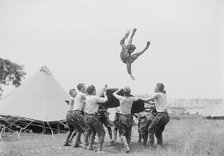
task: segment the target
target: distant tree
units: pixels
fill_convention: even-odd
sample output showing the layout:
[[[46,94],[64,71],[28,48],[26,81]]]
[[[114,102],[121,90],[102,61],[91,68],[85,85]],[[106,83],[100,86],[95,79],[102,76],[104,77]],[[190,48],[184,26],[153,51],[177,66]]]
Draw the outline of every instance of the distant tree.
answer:
[[[5,85],[9,85],[11,84],[17,87],[21,84],[21,82],[24,77],[26,73],[24,71],[24,67],[23,65],[19,65],[10,61],[9,60],[0,58],[0,92],[3,92],[2,86]]]

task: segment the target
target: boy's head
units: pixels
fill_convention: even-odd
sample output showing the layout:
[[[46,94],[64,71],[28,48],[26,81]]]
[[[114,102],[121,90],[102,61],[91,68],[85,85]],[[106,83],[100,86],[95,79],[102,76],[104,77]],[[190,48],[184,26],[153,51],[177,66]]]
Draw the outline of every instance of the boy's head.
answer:
[[[134,52],[136,48],[137,47],[133,44],[130,44],[129,48],[128,49],[128,53],[130,54]]]
[[[76,89],[72,88],[74,89],[70,89],[69,91],[69,93],[74,99],[76,97],[77,93]]]
[[[130,96],[131,91],[130,87],[126,86],[125,88],[124,86],[123,93],[124,91],[124,96]]]
[[[79,83],[77,86],[77,88],[80,92],[85,93],[86,92],[86,88],[84,83]]]
[[[162,92],[162,94],[165,90],[164,89],[165,87],[163,83],[157,83],[155,88],[155,92]]]
[[[90,95],[96,95],[96,90],[94,85],[91,85],[87,87],[87,94]]]

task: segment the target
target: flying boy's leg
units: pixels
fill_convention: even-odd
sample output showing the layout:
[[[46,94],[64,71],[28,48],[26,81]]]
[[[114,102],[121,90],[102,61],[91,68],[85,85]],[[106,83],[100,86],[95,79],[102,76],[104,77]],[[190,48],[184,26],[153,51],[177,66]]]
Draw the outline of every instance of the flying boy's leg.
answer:
[[[132,41],[135,34],[137,30],[135,27],[132,31],[132,33],[128,42],[128,45],[132,44]]]
[[[127,69],[128,74],[131,76],[132,80],[135,80],[134,76],[132,74],[131,67],[131,63],[126,63]]]

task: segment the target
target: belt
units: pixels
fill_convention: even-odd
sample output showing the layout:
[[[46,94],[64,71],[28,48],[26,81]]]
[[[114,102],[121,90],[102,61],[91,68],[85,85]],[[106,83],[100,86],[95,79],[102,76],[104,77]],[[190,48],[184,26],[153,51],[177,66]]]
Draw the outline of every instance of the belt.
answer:
[[[156,112],[159,114],[163,114],[168,112],[166,111],[164,112]]]
[[[142,119],[146,117],[147,116],[141,116],[143,117],[139,117],[139,119]]]
[[[85,114],[88,115],[98,115],[97,111],[96,113],[91,114],[87,113]]]

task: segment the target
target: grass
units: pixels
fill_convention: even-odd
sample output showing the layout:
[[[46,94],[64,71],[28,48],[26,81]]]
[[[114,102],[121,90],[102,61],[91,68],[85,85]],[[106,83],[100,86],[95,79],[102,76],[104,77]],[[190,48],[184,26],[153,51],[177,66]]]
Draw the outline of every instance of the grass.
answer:
[[[131,147],[131,151],[129,155],[135,155],[142,156],[146,155],[163,156],[224,156],[224,120],[209,120],[202,118],[198,116],[178,116],[172,117],[166,128],[164,132],[164,142],[165,146],[164,149],[156,149],[152,150],[143,148],[142,145],[137,143],[138,135],[136,127],[133,127],[133,133]],[[52,156],[50,155],[59,156],[68,156],[75,155],[90,156],[100,155],[95,152],[91,151],[83,150],[81,148],[75,149],[71,147],[64,147],[63,145],[66,135],[67,134],[57,134],[53,137],[50,135],[36,134],[22,133],[20,139],[18,139],[17,134],[7,133],[3,138],[5,140],[0,142],[0,155],[9,156],[26,156],[35,155]],[[109,143],[108,134],[106,136],[104,147],[106,154],[100,154],[102,155],[113,156],[128,155],[123,152],[123,148],[122,144],[115,145],[111,146]]]

